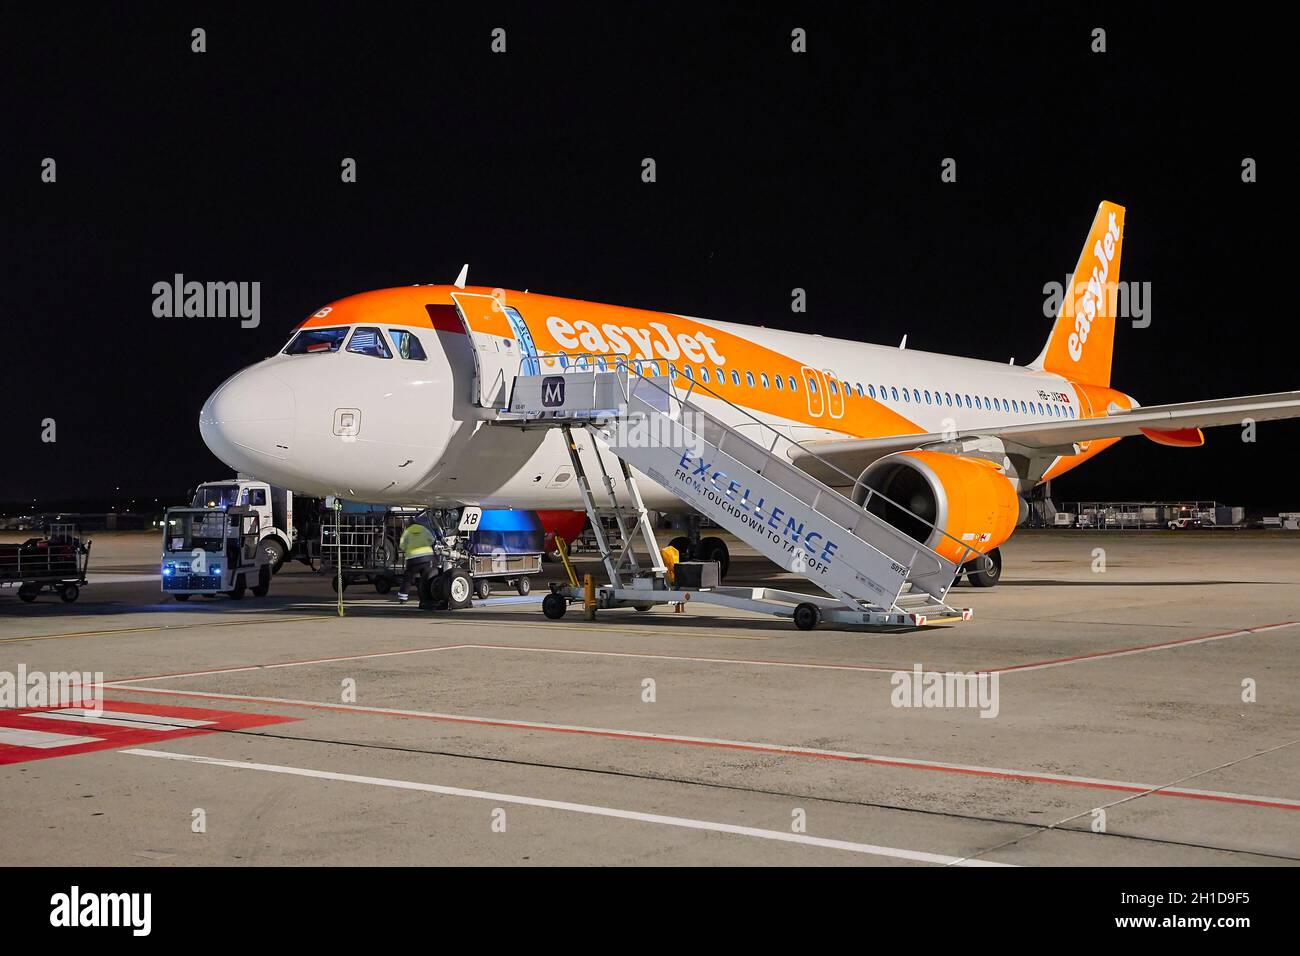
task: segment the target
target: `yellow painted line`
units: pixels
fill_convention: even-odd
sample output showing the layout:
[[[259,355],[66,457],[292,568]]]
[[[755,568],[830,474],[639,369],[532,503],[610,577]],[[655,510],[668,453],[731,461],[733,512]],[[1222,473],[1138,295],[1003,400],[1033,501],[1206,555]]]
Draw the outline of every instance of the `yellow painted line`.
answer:
[[[117,634],[213,627],[236,626],[254,624],[272,624],[331,619],[333,615],[315,615],[307,617],[300,617],[230,621],[221,621],[174,625],[160,625],[68,632],[46,635],[34,635],[0,639],[0,644],[93,636],[109,636]]]

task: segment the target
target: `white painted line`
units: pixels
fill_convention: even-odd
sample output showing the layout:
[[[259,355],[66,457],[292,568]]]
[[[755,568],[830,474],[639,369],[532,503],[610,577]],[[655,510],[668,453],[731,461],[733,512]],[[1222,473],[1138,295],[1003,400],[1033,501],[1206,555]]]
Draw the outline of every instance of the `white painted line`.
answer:
[[[471,644],[465,648],[479,650],[492,650],[643,659],[695,663],[711,663],[766,667],[823,670],[834,670],[893,674],[902,669],[897,667],[883,667],[867,665],[830,663],[692,656],[543,647],[534,647],[517,645]]]
[[[100,687],[111,687],[169,678],[174,679],[304,666],[319,664],[333,663],[426,653],[464,648],[473,645],[455,644],[386,652],[378,652],[356,655],[277,662],[268,664],[259,664],[144,676],[104,682]]]
[[[512,651],[700,663],[712,663],[750,666],[895,674],[900,668],[865,665],[677,655],[509,645],[465,643],[374,653],[249,665],[126,678],[104,682],[101,687],[117,687],[170,678],[175,679],[345,662],[430,653],[453,650],[481,650]]]
[[[989,669],[991,674],[1021,673],[1115,658],[1202,644],[1300,626],[1300,622],[1284,622],[1192,638],[1179,639],[1138,647],[1096,652],[1048,661]]]
[[[67,708],[58,710],[26,713],[21,716],[54,719],[62,721],[137,728],[164,731],[213,725],[215,721],[189,719],[169,716],[105,710],[97,712],[80,708]]]
[[[1055,784],[1175,797],[1180,797],[1300,811],[1300,799],[1204,790],[1159,784],[1068,775],[1045,772],[953,763],[915,758],[830,750],[773,743],[561,724],[517,719],[488,717],[271,697],[136,686],[131,692],[304,707],[318,710],[426,719],[445,722],[512,729],[532,730],[628,740],[700,746],[811,758],[816,758],[1011,780]]]
[[[797,833],[584,804],[430,784],[419,782],[241,761],[151,750],[129,749],[121,752],[127,754],[344,782],[432,793],[443,795],[534,807],[690,829],[723,833],[933,864],[980,867],[1001,867],[1014,865],[933,853],[817,837]]]
[[[94,572],[87,575],[88,584],[111,584],[149,582],[159,582],[160,578],[159,573],[149,574],[143,574],[124,572]]]
[[[89,736],[81,736],[14,728],[0,728],[0,745],[6,745],[39,749],[49,749],[98,742],[103,738]]]

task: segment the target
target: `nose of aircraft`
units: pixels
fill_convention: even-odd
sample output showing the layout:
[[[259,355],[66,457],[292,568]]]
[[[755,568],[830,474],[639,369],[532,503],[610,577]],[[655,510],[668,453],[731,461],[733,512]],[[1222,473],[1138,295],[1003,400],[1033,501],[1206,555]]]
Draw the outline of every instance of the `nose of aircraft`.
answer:
[[[200,432],[205,443],[220,460],[237,471],[254,474],[287,458],[294,440],[296,409],[294,392],[267,367],[253,366],[234,375],[209,396],[200,413]]]

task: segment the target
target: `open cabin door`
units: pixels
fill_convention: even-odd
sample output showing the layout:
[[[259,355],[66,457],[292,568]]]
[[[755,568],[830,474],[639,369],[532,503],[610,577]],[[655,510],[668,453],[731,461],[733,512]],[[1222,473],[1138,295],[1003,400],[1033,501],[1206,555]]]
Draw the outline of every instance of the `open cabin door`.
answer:
[[[537,351],[524,318],[516,309],[493,296],[479,293],[451,293],[469,340],[475,363],[475,373],[471,402],[485,408],[506,409],[509,402],[511,385],[516,375],[539,373]]]

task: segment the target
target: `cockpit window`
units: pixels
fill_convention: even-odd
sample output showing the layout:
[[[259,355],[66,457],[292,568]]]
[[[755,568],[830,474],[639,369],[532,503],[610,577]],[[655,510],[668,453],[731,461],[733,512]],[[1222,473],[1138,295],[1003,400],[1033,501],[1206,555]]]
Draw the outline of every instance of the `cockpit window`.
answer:
[[[300,331],[290,342],[284,350],[284,354],[295,355],[322,352],[336,352],[340,347],[349,329],[345,328],[313,328]]]
[[[389,349],[379,329],[371,327],[356,328],[346,349],[350,352],[388,359],[392,357]]]
[[[418,339],[409,331],[390,329],[389,331],[398,355],[403,359],[418,360],[426,360],[426,355]]]

